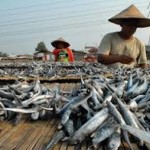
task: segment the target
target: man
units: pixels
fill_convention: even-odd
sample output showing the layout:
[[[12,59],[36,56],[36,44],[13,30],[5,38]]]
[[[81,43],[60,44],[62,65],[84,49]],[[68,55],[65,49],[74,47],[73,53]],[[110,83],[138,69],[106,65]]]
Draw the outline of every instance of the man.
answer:
[[[146,68],[147,66],[147,60],[145,47],[143,43],[135,37],[133,35],[136,31],[137,28],[150,26],[150,19],[144,17],[138,9],[133,5],[132,5],[126,9],[115,16],[109,19],[109,21],[120,25],[121,27],[121,31],[119,32],[110,33],[106,35],[105,35],[100,44],[99,48],[97,52],[98,55],[97,60],[101,63],[107,65],[111,67],[133,67],[137,66],[142,68]]]

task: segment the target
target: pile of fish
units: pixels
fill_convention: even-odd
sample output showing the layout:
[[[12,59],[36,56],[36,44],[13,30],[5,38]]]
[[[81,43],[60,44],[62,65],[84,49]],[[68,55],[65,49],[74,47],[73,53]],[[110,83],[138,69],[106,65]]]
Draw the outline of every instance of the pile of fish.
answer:
[[[49,78],[62,77],[69,76],[92,75],[104,73],[111,72],[109,71],[113,72],[110,69],[108,70],[105,66],[99,63],[88,63],[79,62],[67,63],[55,62],[57,63],[51,62],[31,62],[25,63],[25,62],[21,64],[12,63],[8,64],[7,62],[6,64],[4,63],[0,64],[0,76],[4,76],[9,75],[7,76],[24,77],[40,77]]]
[[[6,119],[10,120],[16,125],[24,113],[33,120],[43,119],[47,113],[51,112],[55,116],[61,120],[58,126],[58,130],[47,145],[45,149],[46,150],[52,149],[58,142],[67,140],[71,144],[75,144],[79,148],[84,140],[89,140],[89,149],[100,150],[104,149],[104,145],[106,150],[116,150],[120,147],[122,138],[127,142],[131,150],[133,150],[130,140],[134,140],[141,148],[145,142],[150,143],[150,91],[149,70],[143,70],[138,68],[130,69],[125,69],[121,68],[113,71],[114,77],[110,78],[103,77],[103,73],[92,75],[87,79],[83,79],[81,73],[81,83],[79,88],[68,92],[61,90],[59,84],[52,88],[48,88],[41,85],[38,79],[32,83],[20,82],[19,81],[12,85],[5,85],[0,88],[0,119]],[[108,69],[104,71],[105,73]]]
[[[33,120],[36,120],[40,118],[42,119],[46,114],[47,111],[52,111],[51,105],[50,104],[55,95],[55,92],[51,90],[50,90],[46,87],[43,86],[38,79],[37,80],[31,83],[27,83],[26,81],[16,81],[14,84],[10,85],[5,85],[1,87],[0,88],[0,120],[8,120],[15,125],[16,124],[20,121],[23,115],[24,114],[25,114]]]

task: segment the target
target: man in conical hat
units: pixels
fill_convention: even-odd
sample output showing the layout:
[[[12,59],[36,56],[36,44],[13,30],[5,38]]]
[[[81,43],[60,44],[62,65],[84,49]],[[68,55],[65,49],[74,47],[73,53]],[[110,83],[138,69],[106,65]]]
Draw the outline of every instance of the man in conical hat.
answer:
[[[97,58],[100,63],[107,65],[111,67],[133,67],[137,66],[143,68],[147,67],[147,58],[146,53],[145,46],[140,40],[133,36],[133,35],[136,31],[137,28],[147,27],[150,26],[150,19],[146,18],[134,5],[129,6],[129,7],[113,17],[108,20],[111,22],[117,24],[121,26],[121,31],[117,32],[109,33],[104,36],[100,44],[99,48],[97,52],[98,56]]]
[[[55,56],[55,62],[73,62],[74,60],[74,56],[72,50],[68,47],[71,45],[62,38],[58,38],[60,39],[54,40],[55,41],[51,42],[51,44],[55,49],[54,48],[53,53]]]

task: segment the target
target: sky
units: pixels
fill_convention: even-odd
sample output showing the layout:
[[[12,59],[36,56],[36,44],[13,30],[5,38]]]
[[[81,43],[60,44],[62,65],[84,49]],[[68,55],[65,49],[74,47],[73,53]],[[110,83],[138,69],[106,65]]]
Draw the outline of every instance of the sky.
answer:
[[[118,31],[120,30],[120,26],[112,23],[108,22],[108,19],[112,17],[128,7],[133,4],[138,8],[145,17],[150,17],[150,0],[109,0],[111,1],[103,0],[41,0],[0,0],[0,52],[6,53],[10,55],[29,54],[33,54],[38,43],[42,41],[51,52],[54,48],[51,46],[51,42],[61,37],[71,44],[70,48],[77,50],[84,50],[86,46],[91,46],[98,47],[103,36],[108,33]],[[134,35],[147,45],[149,40],[150,34],[150,27],[145,28],[139,28]]]

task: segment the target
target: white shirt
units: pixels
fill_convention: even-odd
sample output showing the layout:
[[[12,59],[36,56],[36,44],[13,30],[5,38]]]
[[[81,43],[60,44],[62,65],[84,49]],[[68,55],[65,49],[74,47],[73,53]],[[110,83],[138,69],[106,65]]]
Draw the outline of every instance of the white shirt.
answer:
[[[129,65],[120,63],[115,63],[108,66],[115,67],[133,67],[138,64],[143,64],[147,63],[147,59],[145,47],[143,43],[135,37],[131,38],[132,39],[126,40],[122,39],[119,35],[118,32],[113,32],[115,33],[110,33],[104,36],[100,44],[99,49],[97,53],[98,54],[104,54],[109,55],[113,54],[117,55],[125,55],[131,57],[136,61],[130,64]]]

